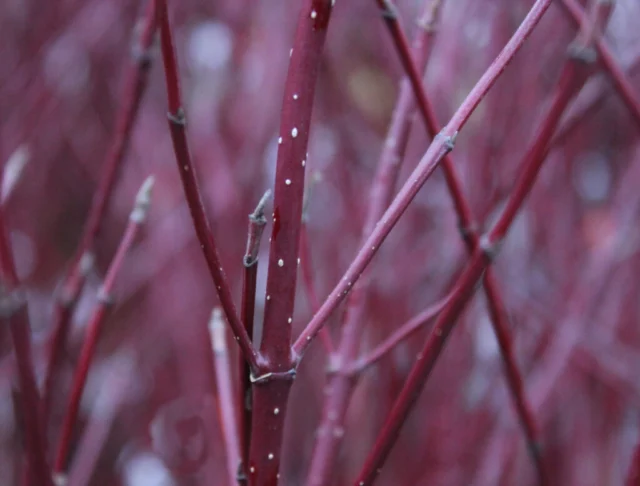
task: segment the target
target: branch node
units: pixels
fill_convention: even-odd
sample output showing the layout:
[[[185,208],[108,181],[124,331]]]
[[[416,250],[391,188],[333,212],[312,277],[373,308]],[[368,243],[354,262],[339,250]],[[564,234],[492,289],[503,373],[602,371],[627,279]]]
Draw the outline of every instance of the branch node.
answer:
[[[141,70],[149,69],[151,65],[152,57],[149,49],[141,46],[139,42],[134,42],[131,47],[131,57]]]
[[[488,235],[483,235],[479,241],[478,247],[489,260],[491,262],[493,262],[499,252],[501,245],[501,241],[492,241]]]
[[[270,189],[267,189],[257,205],[253,213],[248,216],[253,221],[260,224],[266,224],[266,219],[264,216],[264,210],[267,203],[271,196],[272,192]]]
[[[154,176],[149,176],[143,183],[136,196],[134,207],[130,215],[130,220],[141,225],[145,220],[151,203],[151,195],[154,183]]]
[[[168,111],[167,116],[170,122],[175,125],[181,127],[185,127],[186,125],[186,120],[185,113],[183,108],[178,108],[178,110],[174,113],[169,112]]]
[[[108,293],[104,288],[105,287],[101,287],[98,291],[97,296],[98,301],[103,305],[106,307],[110,307],[114,305],[115,301],[115,299],[112,294]]]
[[[474,221],[465,226],[462,221],[458,221],[458,228],[462,238],[466,244],[473,236],[477,234],[478,230],[478,226]]]
[[[567,55],[570,59],[589,65],[595,63],[597,59],[597,53],[595,48],[591,46],[586,46],[581,42],[575,42],[575,41],[571,43],[567,49]]]
[[[58,472],[53,474],[52,477],[53,484],[56,486],[66,486],[68,483],[68,478],[67,474]]]
[[[444,146],[448,153],[449,152],[450,152],[454,149],[456,140],[457,139],[458,131],[454,132],[453,135],[449,135],[444,131],[446,130],[443,130],[438,133],[437,137],[441,137],[444,138]]]
[[[382,12],[382,16],[385,21],[395,21],[398,17],[397,9],[395,5],[389,0],[383,0],[381,7]]]
[[[296,368],[293,368],[284,372],[269,372],[256,376],[252,372],[250,375],[250,380],[252,384],[262,384],[278,380],[287,381],[294,380],[297,372]]]

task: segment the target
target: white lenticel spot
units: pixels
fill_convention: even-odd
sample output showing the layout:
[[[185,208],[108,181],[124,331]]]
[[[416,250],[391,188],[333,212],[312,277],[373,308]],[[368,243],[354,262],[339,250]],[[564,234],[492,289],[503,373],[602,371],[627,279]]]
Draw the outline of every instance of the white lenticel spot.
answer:
[[[281,138],[283,137],[279,137],[278,140],[278,144],[282,144],[283,139]]]
[[[270,298],[270,295],[267,295],[266,300],[270,300],[271,296]]]
[[[279,408],[275,408],[273,412],[275,414],[273,415],[278,415],[279,413]]]
[[[288,318],[288,323],[292,323],[292,318],[290,318],[292,317]]]
[[[298,94],[294,94],[293,97],[294,100],[297,100],[298,98]]]
[[[298,130],[295,126],[291,131],[291,134],[292,138],[296,138],[298,134]]]
[[[314,19],[317,17],[317,13],[314,9],[311,13],[311,18]]]
[[[273,453],[269,453],[268,455],[268,459],[271,460],[275,459],[274,458],[274,454]]]
[[[278,261],[278,265],[279,267],[283,267],[284,266],[284,262],[283,259],[279,259]]]
[[[286,179],[285,182],[286,185],[291,185],[291,181],[290,179]]]
[[[301,164],[303,168],[306,164],[306,160],[302,160]]]

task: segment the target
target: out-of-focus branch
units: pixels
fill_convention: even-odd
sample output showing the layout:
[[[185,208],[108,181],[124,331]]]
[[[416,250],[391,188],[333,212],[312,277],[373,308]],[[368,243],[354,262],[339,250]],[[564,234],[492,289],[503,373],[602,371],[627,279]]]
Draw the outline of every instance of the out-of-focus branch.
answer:
[[[64,477],[74,427],[76,423],[81,399],[85,386],[90,366],[93,359],[102,327],[112,303],[112,292],[116,279],[122,268],[125,258],[146,218],[149,208],[153,183],[153,177],[149,177],[142,185],[137,195],[134,207],[130,215],[129,222],[118,248],[110,264],[98,294],[98,303],[87,328],[86,334],[81,351],[78,364],[74,373],[71,391],[62,425],[61,433],[58,443],[54,465],[54,473],[59,477]]]
[[[131,62],[127,66],[123,90],[112,141],[105,160],[99,181],[83,231],[80,243],[71,261],[70,267],[62,284],[55,307],[49,354],[45,375],[43,401],[43,410],[44,424],[48,422],[50,404],[55,387],[58,370],[63,353],[71,318],[91,264],[94,243],[101,226],[116,183],[118,174],[124,158],[146,86],[151,62],[150,50],[156,31],[156,21],[155,0],[148,0],[148,5],[144,17],[141,35],[133,50]]]

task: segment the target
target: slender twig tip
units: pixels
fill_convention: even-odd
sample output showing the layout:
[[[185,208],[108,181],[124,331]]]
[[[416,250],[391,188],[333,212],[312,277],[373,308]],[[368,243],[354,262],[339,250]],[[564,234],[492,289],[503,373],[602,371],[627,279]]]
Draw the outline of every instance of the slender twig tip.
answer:
[[[208,326],[213,348],[214,353],[219,354],[225,353],[227,348],[225,336],[225,332],[222,311],[220,307],[215,307],[212,312]]]
[[[264,219],[264,212],[266,205],[270,198],[272,193],[271,189],[267,189],[257,205],[254,211],[250,216],[251,219],[255,221],[260,221]]]
[[[151,202],[151,195],[154,183],[154,176],[149,176],[143,183],[137,194],[134,207],[129,218],[134,222],[141,223],[145,221]]]
[[[0,196],[3,203],[7,200],[13,191],[22,174],[24,169],[30,158],[30,153],[28,147],[25,145],[21,145],[10,156],[5,165]]]
[[[53,483],[56,486],[66,486],[68,483],[68,478],[66,474],[62,473],[54,473],[52,477]]]
[[[95,259],[95,255],[91,251],[87,251],[82,255],[79,266],[81,275],[85,277],[90,273],[94,266]]]

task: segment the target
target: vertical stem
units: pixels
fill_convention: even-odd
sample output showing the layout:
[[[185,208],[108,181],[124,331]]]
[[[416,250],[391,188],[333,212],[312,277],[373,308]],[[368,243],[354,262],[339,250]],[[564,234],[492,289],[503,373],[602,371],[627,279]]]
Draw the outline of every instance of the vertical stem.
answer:
[[[216,243],[205,212],[199,187],[186,136],[186,121],[181,98],[177,64],[167,8],[167,0],[155,0],[157,4],[158,23],[160,27],[162,52],[167,89],[169,113],[168,120],[178,168],[196,234],[200,243],[210,274],[215,285],[220,302],[228,322],[245,358],[253,370],[258,369],[258,356],[236,310],[231,294],[230,287],[220,261]]]
[[[259,263],[258,259],[260,244],[267,221],[264,215],[264,210],[267,202],[271,195],[271,191],[267,190],[256,207],[253,213],[249,215],[249,225],[246,250],[243,259],[244,272],[243,278],[241,318],[248,335],[252,338],[253,336],[256,290],[258,267]],[[239,483],[246,484],[248,479],[246,468],[249,452],[251,428],[251,391],[250,370],[244,357],[239,355],[239,415],[241,450],[241,464],[238,471]]]
[[[251,485],[268,486],[277,484],[282,436],[288,396],[296,369],[291,353],[291,333],[297,276],[306,161],[314,94],[324,44],[332,8],[332,0],[307,0],[303,4],[298,20],[285,87],[280,126],[280,136],[276,170],[273,225],[269,261],[263,334],[260,350],[267,363],[257,376],[253,376],[253,425],[249,464]]]
[[[81,241],[71,262],[71,266],[61,287],[54,311],[53,331],[44,381],[43,408],[44,425],[48,420],[50,405],[59,367],[65,344],[70,322],[76,303],[84,284],[95,240],[105,215],[128,145],[147,82],[151,59],[149,50],[156,31],[155,0],[148,0],[148,5],[144,16],[142,33],[132,53],[132,59],[127,67],[124,83],[124,88],[117,116],[114,135],[104,163],[98,187],[94,195],[89,215],[84,227]]]

